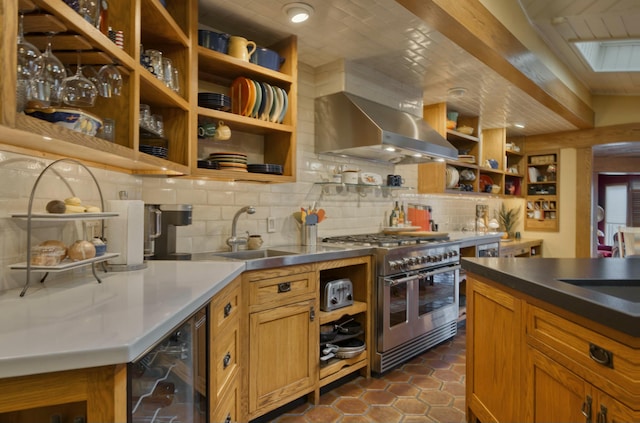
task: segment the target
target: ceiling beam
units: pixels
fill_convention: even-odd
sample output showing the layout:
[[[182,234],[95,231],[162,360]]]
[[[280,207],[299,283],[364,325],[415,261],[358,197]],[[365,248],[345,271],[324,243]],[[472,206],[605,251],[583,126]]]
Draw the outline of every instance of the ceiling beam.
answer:
[[[395,0],[426,23],[485,64],[511,83],[540,103],[579,128],[583,129],[594,128],[594,111],[572,91],[533,53],[529,50],[494,16],[477,0]]]

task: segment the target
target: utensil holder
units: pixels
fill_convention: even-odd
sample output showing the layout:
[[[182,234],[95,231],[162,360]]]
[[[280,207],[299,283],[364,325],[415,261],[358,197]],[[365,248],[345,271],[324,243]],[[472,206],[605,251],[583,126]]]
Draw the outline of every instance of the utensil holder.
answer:
[[[317,244],[317,225],[302,225],[301,232],[301,245],[306,246],[310,246],[315,247]]]

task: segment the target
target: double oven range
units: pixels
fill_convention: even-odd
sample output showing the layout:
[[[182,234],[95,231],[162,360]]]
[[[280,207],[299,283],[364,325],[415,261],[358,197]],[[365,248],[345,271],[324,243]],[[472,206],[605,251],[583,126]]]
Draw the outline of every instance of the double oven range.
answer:
[[[457,332],[459,301],[460,243],[451,241],[446,237],[420,236],[377,233],[323,238],[324,242],[336,244],[371,246],[376,247],[375,308],[375,322],[376,352],[374,356],[373,370],[382,373],[418,354],[454,336]]]

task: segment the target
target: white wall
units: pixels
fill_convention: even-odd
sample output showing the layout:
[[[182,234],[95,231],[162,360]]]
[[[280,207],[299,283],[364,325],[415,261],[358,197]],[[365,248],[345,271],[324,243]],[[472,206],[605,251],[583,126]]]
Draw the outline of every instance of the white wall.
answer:
[[[396,200],[426,204],[433,206],[433,217],[442,232],[459,230],[474,219],[475,204],[488,204],[491,210],[498,209],[501,200],[495,197],[462,195],[452,196],[420,195],[411,190],[396,198],[357,195],[335,196],[320,195],[313,183],[327,179],[337,166],[348,164],[366,171],[380,173],[384,178],[389,173],[402,174],[408,187],[417,187],[417,169],[416,165],[393,166],[319,155],[314,152],[314,124],[313,101],[320,91],[348,86],[358,95],[365,93],[367,80],[375,85],[374,100],[398,107],[421,107],[409,94],[412,90],[379,74],[348,64],[334,65],[349,68],[350,74],[340,83],[328,68],[316,70],[301,64],[299,70],[297,182],[284,184],[260,184],[221,182],[174,178],[140,177],[97,169],[91,169],[98,179],[105,200],[116,199],[119,191],[128,191],[130,199],[141,199],[148,203],[187,203],[193,205],[193,222],[191,226],[178,228],[178,251],[201,252],[227,249],[225,241],[230,234],[231,218],[240,207],[251,204],[256,207],[256,214],[241,216],[237,231],[262,234],[266,246],[298,243],[299,231],[292,213],[317,201],[317,206],[326,209],[327,219],[319,225],[318,233],[320,237],[342,234],[377,232],[385,225],[385,216]],[[0,228],[0,289],[24,284],[24,271],[9,271],[6,265],[26,260],[26,235],[24,223],[7,217],[11,212],[26,212],[32,185],[47,162],[12,153],[0,151]],[[89,175],[77,166],[65,166],[62,171],[77,195],[90,204],[98,203],[99,196]],[[36,192],[35,210],[42,210],[50,199],[65,199],[71,193],[57,177],[49,172]],[[81,235],[81,230],[72,224],[66,227],[39,228],[34,238],[35,242],[56,237],[70,244]],[[275,217],[276,233],[266,233],[266,217]]]

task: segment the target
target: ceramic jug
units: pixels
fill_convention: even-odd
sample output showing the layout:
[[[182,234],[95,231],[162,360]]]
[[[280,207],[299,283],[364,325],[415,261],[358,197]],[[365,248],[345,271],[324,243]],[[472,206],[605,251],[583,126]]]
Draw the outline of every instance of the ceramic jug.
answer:
[[[241,60],[245,61],[249,61],[250,57],[252,56],[256,49],[256,43],[248,40],[242,37],[236,36],[230,36],[229,41],[228,54]]]

